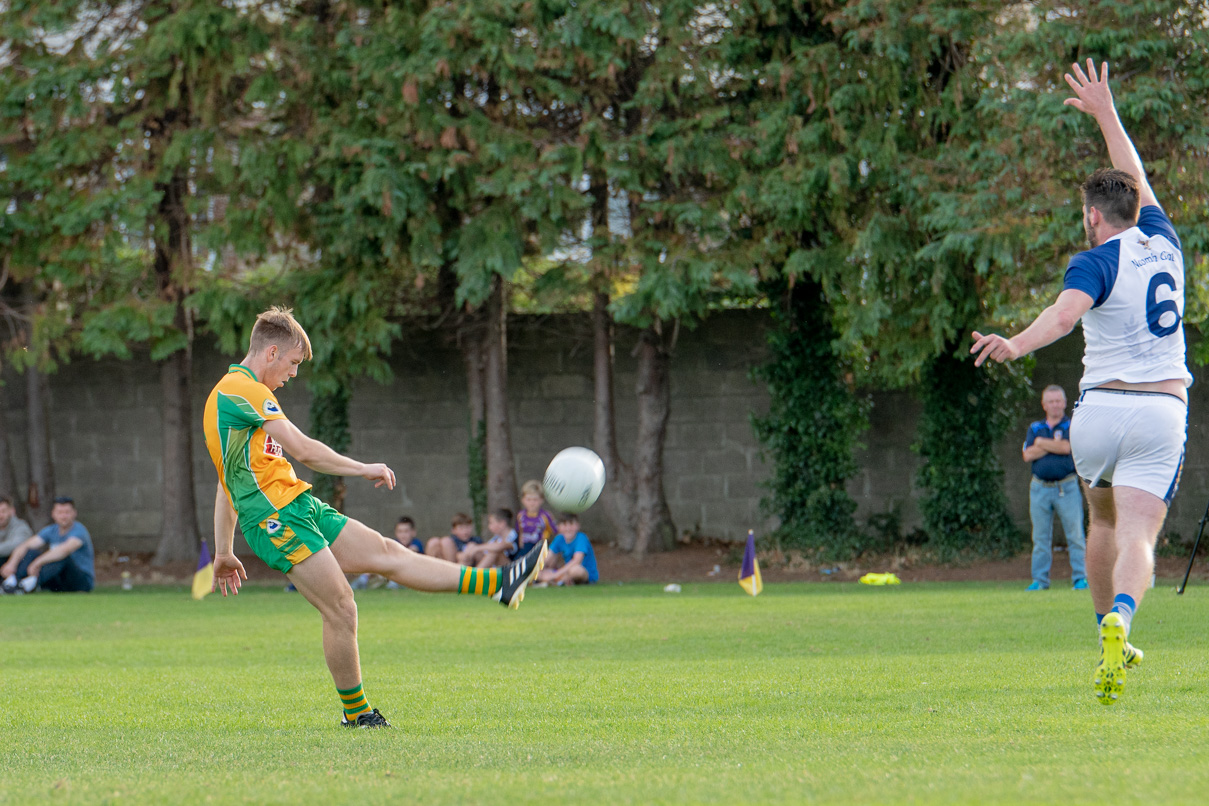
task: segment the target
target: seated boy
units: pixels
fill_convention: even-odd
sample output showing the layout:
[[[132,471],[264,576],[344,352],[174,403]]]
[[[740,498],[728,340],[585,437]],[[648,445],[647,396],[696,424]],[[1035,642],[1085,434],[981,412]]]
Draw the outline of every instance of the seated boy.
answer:
[[[458,554],[458,562],[464,565],[482,568],[487,568],[506,565],[517,549],[517,532],[511,528],[513,514],[510,509],[500,508],[489,514],[487,524],[492,537],[483,545],[470,544]]]
[[[457,513],[451,520],[451,532],[449,536],[434,537],[429,539],[425,548],[425,554],[445,559],[451,562],[456,561],[458,553],[464,550],[467,545],[472,543],[476,544],[481,543],[480,539],[474,535],[474,523],[470,516],[463,513]]]
[[[417,537],[417,532],[414,521],[411,517],[403,515],[394,527],[393,538],[400,544],[416,553],[423,554],[425,549],[422,543]],[[398,583],[379,577],[371,580],[371,574],[361,574],[352,584],[353,590],[361,590],[370,587],[379,587],[384,581],[388,589],[394,590],[399,588]]]
[[[519,537],[519,550],[524,551],[540,542],[542,539],[551,540],[557,531],[553,516],[543,507],[544,501],[542,483],[536,480],[530,480],[523,484],[521,490],[521,502],[524,509],[517,514],[516,527]]]
[[[579,530],[579,520],[576,514],[562,514],[557,517],[558,535],[549,546],[549,561],[551,565],[558,564],[557,568],[548,567],[539,572],[538,581],[551,585],[562,585],[591,584],[596,583],[599,578],[595,555],[588,537]]]
[[[394,529],[394,539],[401,544],[413,551],[420,554],[424,554],[424,546],[417,536],[417,531],[414,520],[411,517],[404,515],[399,520]]]

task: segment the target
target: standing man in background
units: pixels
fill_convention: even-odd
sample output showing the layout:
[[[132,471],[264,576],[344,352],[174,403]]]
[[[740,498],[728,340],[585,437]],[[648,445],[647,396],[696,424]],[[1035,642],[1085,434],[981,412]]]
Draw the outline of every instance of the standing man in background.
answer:
[[[1030,507],[1033,547],[1030,592],[1049,589],[1052,558],[1053,521],[1056,513],[1060,519],[1067,542],[1074,590],[1085,590],[1088,586],[1085,569],[1085,538],[1083,520],[1083,502],[1069,440],[1070,420],[1066,416],[1067,399],[1063,388],[1056,384],[1045,387],[1041,400],[1046,419],[1031,423],[1023,447],[1023,460],[1032,464],[1032,479],[1030,485]]]

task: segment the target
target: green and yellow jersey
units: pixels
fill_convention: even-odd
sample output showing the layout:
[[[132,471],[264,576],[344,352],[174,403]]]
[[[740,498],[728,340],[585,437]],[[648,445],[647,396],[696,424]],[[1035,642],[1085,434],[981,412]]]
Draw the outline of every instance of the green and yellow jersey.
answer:
[[[278,443],[262,429],[263,423],[272,420],[287,419],[272,392],[246,367],[236,364],[230,366],[228,373],[213,389],[206,402],[204,413],[204,430],[205,440],[221,484],[238,516],[240,524],[256,524],[272,517],[312,485],[298,479]]]

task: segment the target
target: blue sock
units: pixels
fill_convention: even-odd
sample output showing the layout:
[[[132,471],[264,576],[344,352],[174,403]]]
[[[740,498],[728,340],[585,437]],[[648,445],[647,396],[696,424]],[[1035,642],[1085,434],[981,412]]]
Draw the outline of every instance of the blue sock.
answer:
[[[1136,609],[1136,603],[1134,599],[1126,594],[1117,594],[1114,599],[1114,603],[1111,611],[1119,614],[1123,620],[1126,632],[1128,634],[1132,618]]]
[[[1106,614],[1097,613],[1095,614],[1096,618],[1097,625],[1100,625],[1103,619]]]

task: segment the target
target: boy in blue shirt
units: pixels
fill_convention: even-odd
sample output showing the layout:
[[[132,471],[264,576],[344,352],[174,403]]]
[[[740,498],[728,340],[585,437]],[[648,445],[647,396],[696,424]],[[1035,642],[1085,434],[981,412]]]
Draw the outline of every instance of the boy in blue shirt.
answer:
[[[87,528],[76,521],[77,511],[72,498],[61,497],[55,499],[51,514],[54,522],[18,546],[5,564],[0,567],[0,578],[4,579],[3,589],[7,593],[31,593],[37,588],[61,592],[87,592],[93,589],[95,582],[93,547]]]
[[[558,568],[548,567],[539,572],[538,581],[546,584],[560,585],[592,584],[597,582],[599,578],[595,555],[588,537],[579,530],[579,523],[577,515],[568,513],[557,516],[556,521],[559,531],[549,548],[549,562]]]

